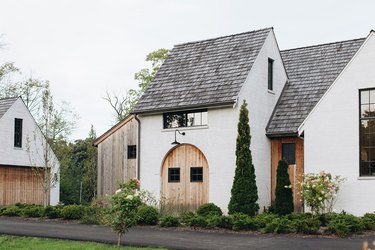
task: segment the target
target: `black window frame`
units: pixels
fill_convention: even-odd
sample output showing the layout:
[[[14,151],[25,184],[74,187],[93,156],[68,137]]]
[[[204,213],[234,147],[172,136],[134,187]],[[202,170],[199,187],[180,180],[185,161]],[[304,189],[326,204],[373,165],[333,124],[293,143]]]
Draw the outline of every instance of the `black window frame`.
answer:
[[[368,126],[368,130],[366,134],[363,130],[362,122],[367,120],[367,123],[373,123],[373,128],[375,128],[375,104],[375,100],[372,101],[371,96],[371,91],[375,92],[375,88],[367,88],[365,89],[359,89],[359,177],[371,177],[375,176],[375,158],[371,161],[371,155],[375,153],[375,140],[371,140],[375,138],[375,129],[372,134],[371,127],[372,126]],[[362,117],[362,107],[368,105],[368,110],[369,117]],[[368,103],[362,103],[362,93],[368,91]],[[367,157],[367,161],[361,160],[364,152],[362,150],[367,148],[368,152]],[[368,146],[364,146],[364,137],[368,138],[367,145]],[[367,171],[363,170],[367,168]],[[370,142],[374,141],[374,143]]]
[[[204,172],[203,167],[191,167],[190,170],[190,182],[203,182],[203,173],[204,175],[203,170]],[[199,171],[199,173],[196,172]]]
[[[296,143],[282,143],[282,159],[287,161],[288,165],[295,165],[296,163]]]
[[[136,159],[137,157],[137,146],[135,145],[128,145],[127,148],[127,159]]]
[[[274,72],[274,60],[272,58],[268,58],[268,90],[274,91],[273,90],[273,85],[274,79],[272,78],[274,78],[273,74],[274,76],[273,70]]]
[[[23,119],[17,118],[15,118],[14,121],[14,147],[18,148],[22,148],[22,137],[23,123]]]
[[[168,183],[179,183],[181,179],[181,172],[179,167],[171,167],[173,168],[168,168]]]
[[[198,113],[202,113],[206,112],[208,116],[208,112],[207,109],[199,109],[197,110],[189,110],[185,111],[171,112],[163,113],[163,128],[166,129],[174,129],[182,127],[193,127],[206,126],[208,122],[208,120],[204,125],[203,120],[201,115],[201,124],[199,125],[195,125],[189,126],[188,123],[188,115],[191,114]],[[181,117],[176,119],[178,119],[180,124],[176,127],[169,127],[168,124],[169,124],[168,117],[172,117],[170,116],[179,116]]]

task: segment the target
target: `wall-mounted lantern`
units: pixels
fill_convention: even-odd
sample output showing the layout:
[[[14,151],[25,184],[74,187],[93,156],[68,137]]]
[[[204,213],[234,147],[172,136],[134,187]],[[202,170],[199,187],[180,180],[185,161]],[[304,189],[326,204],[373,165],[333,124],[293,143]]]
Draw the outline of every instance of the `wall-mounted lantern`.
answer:
[[[181,143],[176,140],[177,131],[180,135],[185,136],[185,132],[180,132],[177,128],[175,131],[175,138],[174,142],[170,143],[173,145],[178,145]]]

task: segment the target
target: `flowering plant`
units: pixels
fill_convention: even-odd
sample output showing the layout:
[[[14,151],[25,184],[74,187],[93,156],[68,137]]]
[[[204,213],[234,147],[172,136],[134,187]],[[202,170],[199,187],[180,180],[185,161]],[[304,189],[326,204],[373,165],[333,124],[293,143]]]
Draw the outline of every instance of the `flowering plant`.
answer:
[[[114,195],[111,198],[111,206],[108,212],[107,220],[113,231],[117,232],[118,238],[118,249],[120,249],[120,242],[122,235],[126,233],[130,227],[136,224],[136,216],[138,208],[141,204],[141,200],[140,196],[138,192],[139,184],[139,180],[133,179],[120,185],[120,189],[116,191]]]
[[[319,174],[309,173],[303,175],[303,180],[300,184],[300,190],[301,196],[307,206],[310,207],[312,213],[317,214],[327,212],[332,212],[333,207],[335,203],[339,189],[340,189],[340,184],[346,179],[339,176],[333,176],[329,173],[322,171]]]

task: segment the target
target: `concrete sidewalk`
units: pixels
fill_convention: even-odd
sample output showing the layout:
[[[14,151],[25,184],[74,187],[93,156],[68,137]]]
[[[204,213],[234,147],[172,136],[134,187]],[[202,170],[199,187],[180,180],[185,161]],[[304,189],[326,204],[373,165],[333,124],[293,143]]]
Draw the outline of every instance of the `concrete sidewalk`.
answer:
[[[375,235],[359,238],[348,239],[313,237],[308,237],[288,235],[275,235],[267,234],[261,235],[220,232],[201,232],[188,230],[174,229],[166,229],[155,227],[134,227],[122,238],[122,244],[129,246],[152,247],[162,247],[170,249],[279,249],[301,249],[305,250],[314,249],[362,249],[362,242],[367,239],[370,244],[375,240]],[[96,225],[66,224],[53,222],[33,221],[19,219],[0,217],[0,234],[5,234],[23,236],[29,236],[88,241],[117,244],[116,236],[109,227]]]

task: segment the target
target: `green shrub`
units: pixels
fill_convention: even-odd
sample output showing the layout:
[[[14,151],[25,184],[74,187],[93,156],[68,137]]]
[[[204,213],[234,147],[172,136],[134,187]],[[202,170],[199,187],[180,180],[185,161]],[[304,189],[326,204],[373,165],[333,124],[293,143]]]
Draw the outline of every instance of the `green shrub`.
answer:
[[[104,222],[103,218],[105,217],[104,214],[104,210],[99,208],[94,208],[96,207],[89,206],[84,209],[84,213],[81,218],[80,221],[81,224],[91,224],[89,225],[98,224],[104,224]]]
[[[44,212],[44,216],[51,219],[59,218],[60,217],[61,209],[59,208],[60,207],[54,206],[49,205],[45,207]]]
[[[310,214],[302,213],[293,213],[289,215],[288,214],[288,218],[291,222],[291,224],[294,229],[297,233],[310,234],[316,234],[320,227],[321,222],[320,222],[319,218]]]
[[[22,210],[17,206],[8,206],[10,207],[6,207],[2,212],[2,215],[5,216],[20,216],[22,212]]]
[[[206,217],[206,227],[209,228],[216,228],[221,226],[222,218],[223,217],[225,216],[213,215],[209,215],[211,216]]]
[[[143,205],[139,207],[137,213],[137,222],[138,224],[149,225],[155,225],[158,223],[159,215],[159,214],[156,208],[151,206],[145,205]]]
[[[217,215],[221,216],[223,214],[221,208],[216,205],[213,203],[207,203],[202,205],[198,208],[197,213],[198,215],[202,216]]]
[[[233,225],[233,218],[230,216],[223,216],[219,217],[218,225],[216,225],[220,228],[228,229],[232,229]]]
[[[24,208],[20,208],[21,212],[22,215],[26,217],[42,217],[44,214],[44,208],[42,206],[38,205],[30,205],[26,206],[22,207]]]
[[[267,223],[263,230],[264,232],[269,233],[290,233],[295,231],[292,225],[290,220],[286,217],[279,217]]]
[[[159,222],[161,227],[176,227],[180,225],[180,223],[178,217],[172,216],[164,216],[166,217],[162,217]]]
[[[264,213],[257,215],[254,219],[255,225],[256,223],[256,228],[259,229],[265,228],[267,224],[268,224],[278,217],[276,214],[270,213]]]
[[[236,231],[241,230],[253,230],[257,229],[257,225],[254,218],[249,216],[245,214],[240,213],[236,213],[230,216],[233,218],[233,224],[232,229]]]
[[[361,220],[353,215],[349,214],[338,214],[335,216],[329,221],[328,226],[329,230],[341,237],[345,237],[351,234],[352,233],[360,231],[364,228],[362,222],[361,224]]]
[[[191,224],[191,220],[196,216],[196,214],[190,211],[188,212],[183,213],[180,217],[180,222],[184,225],[189,226]]]
[[[86,207],[85,207],[81,205],[66,205],[68,206],[64,206],[61,211],[61,216],[62,218],[67,220],[69,219],[74,220],[78,220],[82,218],[84,216]]]
[[[275,198],[275,212],[280,215],[284,215],[292,213],[294,209],[293,200],[293,195],[292,188],[288,172],[288,163],[284,160],[280,160],[278,164],[277,171],[276,183]]]
[[[202,216],[198,215],[195,215],[195,216],[191,218],[189,225],[189,226],[194,227],[201,227],[203,228],[207,226],[206,218]]]
[[[361,219],[362,223],[364,227],[364,229],[369,230],[375,230],[375,213],[366,213]]]

